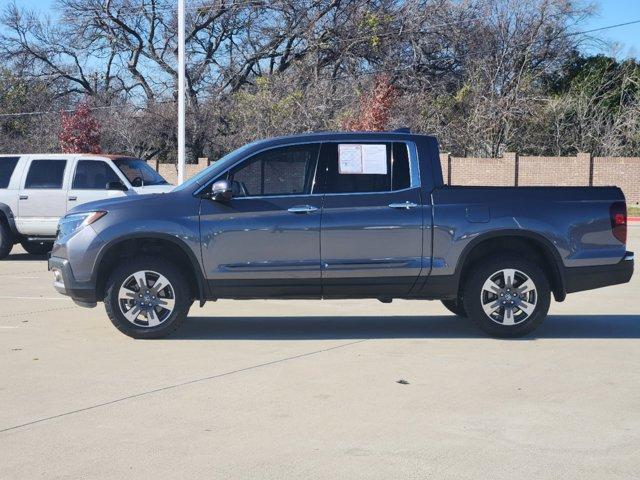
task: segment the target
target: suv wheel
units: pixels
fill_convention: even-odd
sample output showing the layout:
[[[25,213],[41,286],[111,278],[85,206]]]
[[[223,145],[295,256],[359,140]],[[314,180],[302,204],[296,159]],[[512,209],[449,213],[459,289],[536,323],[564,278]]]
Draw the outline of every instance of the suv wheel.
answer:
[[[441,302],[445,308],[454,314],[460,317],[467,317],[467,314],[463,304],[462,299],[459,298],[454,300],[441,300]]]
[[[113,271],[107,283],[104,301],[107,313],[114,326],[129,337],[142,339],[161,338],[174,332],[185,320],[192,302],[189,286],[180,270],[166,260],[144,256],[134,260],[126,260]]]
[[[22,248],[28,253],[32,255],[44,255],[50,252],[53,246],[53,242],[41,241],[22,241],[21,244]]]
[[[476,267],[465,283],[464,290],[464,306],[470,317],[483,331],[494,337],[519,337],[530,333],[542,323],[546,317],[550,304],[550,289],[548,280],[545,274],[535,263],[514,255],[502,255],[482,262]]]
[[[12,233],[4,219],[0,218],[0,259],[3,259],[7,257],[11,251],[13,247],[13,238]]]

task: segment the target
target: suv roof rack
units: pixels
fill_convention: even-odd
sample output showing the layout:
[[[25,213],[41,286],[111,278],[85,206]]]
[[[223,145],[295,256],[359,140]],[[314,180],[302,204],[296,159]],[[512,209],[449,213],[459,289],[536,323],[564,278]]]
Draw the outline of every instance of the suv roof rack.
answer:
[[[396,133],[407,133],[407,134],[411,133],[411,129],[408,127],[401,127],[396,129],[395,129],[391,132]]]

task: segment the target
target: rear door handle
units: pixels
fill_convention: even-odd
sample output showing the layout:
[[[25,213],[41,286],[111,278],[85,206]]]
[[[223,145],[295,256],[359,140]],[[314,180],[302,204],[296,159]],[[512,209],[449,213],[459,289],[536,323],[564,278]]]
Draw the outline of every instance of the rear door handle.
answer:
[[[419,206],[418,204],[411,202],[407,201],[403,203],[392,203],[388,205],[388,207],[396,209],[407,209],[415,208]]]
[[[28,199],[28,195],[19,195],[19,200],[26,200]]]
[[[290,208],[287,210],[291,213],[301,214],[304,213],[309,213],[314,212],[318,210],[318,208],[310,205],[298,205]]]
[[[77,200],[77,196],[69,196],[68,199],[70,201],[75,201]]]

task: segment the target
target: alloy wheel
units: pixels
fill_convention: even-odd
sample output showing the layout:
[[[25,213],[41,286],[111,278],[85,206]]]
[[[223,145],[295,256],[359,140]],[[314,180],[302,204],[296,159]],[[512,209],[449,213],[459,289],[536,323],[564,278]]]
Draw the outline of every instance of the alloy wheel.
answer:
[[[153,271],[138,271],[126,278],[119,289],[118,302],[121,312],[129,322],[139,327],[151,328],[160,325],[170,317],[175,307],[175,290],[167,278],[161,274]]]
[[[537,291],[534,283],[529,276],[520,270],[512,269],[502,269],[489,276],[482,287],[481,294],[481,305],[486,315],[495,323],[506,326],[516,325],[526,321],[535,310],[537,299]]]

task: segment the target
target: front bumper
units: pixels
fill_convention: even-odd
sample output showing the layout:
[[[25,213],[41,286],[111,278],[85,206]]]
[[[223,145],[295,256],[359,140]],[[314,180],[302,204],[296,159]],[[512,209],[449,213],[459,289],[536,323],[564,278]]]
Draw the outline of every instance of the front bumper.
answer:
[[[91,282],[78,282],[75,278],[68,260],[60,257],[51,256],[48,261],[48,270],[54,272],[54,288],[61,294],[71,297],[74,302],[80,306],[92,308],[96,306],[97,302],[95,285]]]
[[[570,267],[565,269],[564,276],[565,289],[566,293],[571,293],[625,283],[629,282],[633,274],[634,268],[634,252],[627,252],[622,260],[615,264],[609,265],[582,267]]]

